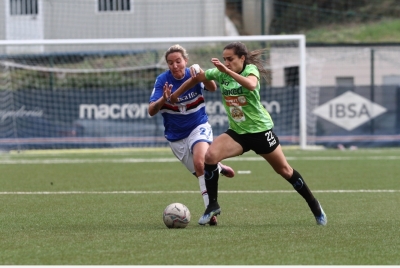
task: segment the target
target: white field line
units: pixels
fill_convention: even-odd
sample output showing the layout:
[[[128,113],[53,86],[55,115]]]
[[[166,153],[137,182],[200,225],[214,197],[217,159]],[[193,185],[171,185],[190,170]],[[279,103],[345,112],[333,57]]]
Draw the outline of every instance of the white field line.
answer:
[[[0,192],[0,195],[64,195],[87,194],[199,194],[199,191],[57,191],[53,192],[45,191],[40,191],[36,192]],[[313,190],[314,193],[400,193],[400,190],[374,190],[361,189],[357,190]],[[294,193],[294,190],[263,190],[251,191],[253,190],[243,191],[238,190],[236,191],[228,191],[219,191],[219,193],[226,194],[262,194],[285,193]]]
[[[179,161],[175,158],[169,157],[171,158],[153,158],[149,159],[139,158],[99,159],[84,159],[80,158],[74,159],[52,158],[53,159],[0,159],[0,165],[15,164],[76,164],[99,163],[144,163],[167,162],[175,162]],[[330,157],[326,157],[316,156],[314,157],[287,157],[287,160],[292,161],[339,161],[362,160],[400,160],[400,156],[361,156],[359,157],[355,156]],[[223,161],[266,161],[261,157],[239,157],[235,158],[230,158]]]
[[[77,164],[100,163],[143,163],[150,162],[148,163],[161,162],[177,162],[178,160],[174,158],[157,158],[149,159],[131,158],[109,159],[63,159],[61,158],[57,159],[24,159],[20,160],[16,159],[1,159],[0,164]]]

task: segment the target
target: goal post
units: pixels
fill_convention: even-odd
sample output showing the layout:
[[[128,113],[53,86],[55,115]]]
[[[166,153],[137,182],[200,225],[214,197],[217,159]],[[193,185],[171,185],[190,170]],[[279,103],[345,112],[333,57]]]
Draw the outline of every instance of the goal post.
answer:
[[[271,70],[271,80],[261,82],[261,101],[270,113],[275,124],[274,128],[283,145],[297,145],[304,149],[311,145],[314,126],[311,113],[307,112],[307,106],[314,97],[307,94],[307,73],[305,35],[269,35],[265,36],[223,36],[167,38],[109,39],[12,40],[0,40],[0,134],[0,149],[67,148],[110,147],[136,147],[165,146],[161,116],[150,117],[147,113],[148,101],[157,75],[168,69],[163,55],[169,46],[179,44],[187,49],[189,56],[188,66],[197,62],[204,69],[215,67],[209,62],[212,57],[221,58],[223,47],[230,42],[239,41],[245,43],[249,50],[268,48],[265,59],[268,63],[265,67]],[[206,107],[215,135],[219,135],[228,128],[226,114],[222,108],[220,94],[206,92]]]

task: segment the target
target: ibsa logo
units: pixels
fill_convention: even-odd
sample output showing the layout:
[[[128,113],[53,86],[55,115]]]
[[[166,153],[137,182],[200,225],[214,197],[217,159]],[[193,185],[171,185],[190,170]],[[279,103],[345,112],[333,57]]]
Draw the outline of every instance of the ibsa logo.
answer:
[[[314,114],[331,122],[349,131],[350,131],[365,123],[378,116],[386,112],[387,109],[361,96],[350,91],[348,91],[343,94],[320,106],[313,110]]]
[[[144,103],[138,104],[134,103],[123,104],[122,105],[116,104],[110,104],[112,105],[104,104],[97,105],[93,104],[81,104],[79,107],[79,119],[121,119],[129,118],[133,119],[138,118],[145,118],[149,117],[148,112],[148,104]]]

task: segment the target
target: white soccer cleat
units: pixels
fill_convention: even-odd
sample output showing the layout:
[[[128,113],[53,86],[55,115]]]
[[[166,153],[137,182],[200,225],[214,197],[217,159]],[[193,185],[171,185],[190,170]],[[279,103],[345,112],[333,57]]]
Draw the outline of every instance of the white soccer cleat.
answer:
[[[321,215],[319,216],[315,216],[316,221],[318,225],[322,225],[323,226],[327,225],[327,217],[322,207],[319,203],[318,201],[318,203],[321,211]]]
[[[208,224],[213,225],[211,224],[210,223],[212,218],[217,215],[220,215],[221,211],[221,209],[218,203],[216,203],[211,206],[213,207],[208,206],[204,214],[200,218],[198,222],[200,225],[204,225]]]

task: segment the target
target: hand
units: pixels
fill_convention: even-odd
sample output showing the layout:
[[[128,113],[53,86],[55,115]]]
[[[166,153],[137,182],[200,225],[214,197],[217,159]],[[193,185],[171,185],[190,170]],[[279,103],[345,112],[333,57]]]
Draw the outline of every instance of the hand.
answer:
[[[171,83],[169,86],[168,82],[166,82],[163,87],[163,97],[164,101],[169,101],[169,100],[171,96],[171,91],[173,86]]]
[[[198,73],[199,74],[200,72],[204,72],[203,71],[198,64],[192,64],[194,65],[190,66],[190,69],[191,77],[196,77]]]
[[[227,68],[224,64],[220,62],[218,58],[212,58],[211,61],[217,69],[221,72],[226,73],[228,69]]]
[[[178,96],[174,96],[178,94],[172,94],[171,91],[173,87],[173,85],[172,84],[168,84],[168,82],[166,82],[163,87],[163,98],[166,102],[170,102],[172,104],[176,104],[174,103],[178,102]]]

